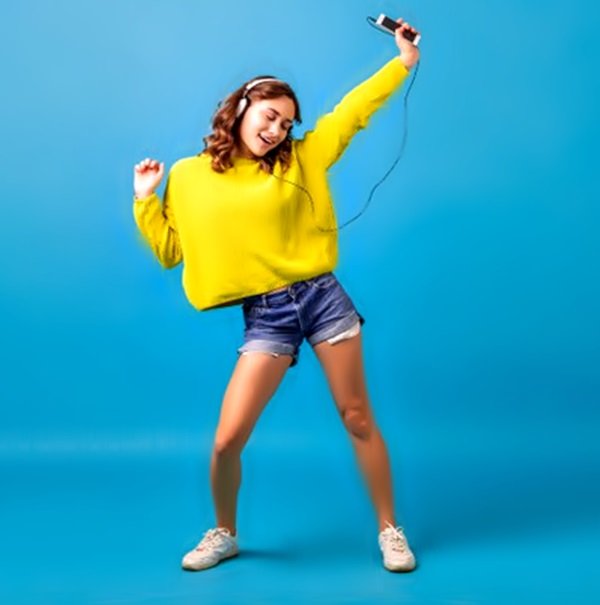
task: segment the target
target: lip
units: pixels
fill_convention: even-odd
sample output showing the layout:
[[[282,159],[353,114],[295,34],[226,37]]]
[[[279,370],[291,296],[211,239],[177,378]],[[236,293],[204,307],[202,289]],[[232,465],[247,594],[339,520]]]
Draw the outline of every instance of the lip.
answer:
[[[262,144],[267,147],[271,146],[275,143],[272,142],[268,143],[260,136],[262,135],[258,135],[258,137]]]

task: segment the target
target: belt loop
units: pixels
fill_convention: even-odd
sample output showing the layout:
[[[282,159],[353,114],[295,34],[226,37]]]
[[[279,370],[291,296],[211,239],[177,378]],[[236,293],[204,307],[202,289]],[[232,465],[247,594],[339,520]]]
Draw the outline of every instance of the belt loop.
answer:
[[[263,306],[267,307],[269,306],[267,302],[267,295],[268,294],[264,293],[261,295],[262,301]]]

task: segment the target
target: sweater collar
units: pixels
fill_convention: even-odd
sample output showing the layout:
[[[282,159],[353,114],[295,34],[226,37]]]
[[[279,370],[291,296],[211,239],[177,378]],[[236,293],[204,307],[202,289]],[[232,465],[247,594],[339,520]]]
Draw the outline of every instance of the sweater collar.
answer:
[[[231,156],[231,161],[235,164],[257,164],[258,166],[258,160],[252,158],[248,158],[243,156]]]

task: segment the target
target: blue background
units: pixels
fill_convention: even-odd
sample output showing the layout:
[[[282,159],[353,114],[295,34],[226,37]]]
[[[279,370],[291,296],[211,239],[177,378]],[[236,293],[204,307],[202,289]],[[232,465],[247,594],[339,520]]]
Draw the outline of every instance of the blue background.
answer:
[[[481,2],[302,1],[301,9],[283,2],[68,2],[3,4],[0,22],[2,105],[0,124],[2,178],[0,420],[0,601],[7,603],[412,603],[593,603],[600,599],[596,567],[599,556],[600,247],[598,237],[598,12],[591,3]],[[398,52],[393,39],[372,29],[364,18],[382,13],[406,19],[422,33],[421,62],[405,113],[403,100],[413,75],[356,137],[330,174],[340,224],[354,216],[398,156],[407,118],[408,140],[401,161],[377,190],[362,217],[340,232],[340,261],[336,274],[367,321],[362,335],[370,400],[391,455],[397,513],[421,566],[412,574],[390,574],[381,567],[373,509],[319,365],[308,344],[261,417],[245,449],[238,521],[242,556],[199,575],[180,570],[181,556],[215,523],[209,484],[210,450],[223,394],[244,332],[240,306],[199,313],[188,304],[180,285],[181,269],[163,270],[138,235],[132,216],[133,165],[147,156],[172,164],[201,150],[216,102],[255,74],[271,73],[289,82],[300,98],[303,120],[296,137]]]

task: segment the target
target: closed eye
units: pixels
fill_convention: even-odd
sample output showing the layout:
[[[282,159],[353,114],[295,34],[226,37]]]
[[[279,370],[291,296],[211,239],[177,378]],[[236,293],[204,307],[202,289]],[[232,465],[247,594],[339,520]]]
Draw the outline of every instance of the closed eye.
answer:
[[[292,123],[288,123],[284,128],[289,131],[291,129],[292,125]],[[273,115],[269,115],[267,116],[270,121],[273,121],[277,117]]]

